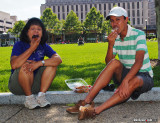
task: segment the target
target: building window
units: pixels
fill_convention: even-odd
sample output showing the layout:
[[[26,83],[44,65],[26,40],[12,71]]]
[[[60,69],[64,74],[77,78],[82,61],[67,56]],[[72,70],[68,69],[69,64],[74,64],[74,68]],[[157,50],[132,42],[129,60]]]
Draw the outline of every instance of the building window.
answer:
[[[55,12],[55,6],[53,6],[53,12]]]
[[[58,12],[60,12],[60,6],[58,6]]]
[[[83,13],[81,13],[81,18],[83,21]]]
[[[140,18],[137,18],[137,24],[140,24]]]
[[[83,5],[81,5],[81,11],[83,11]]]
[[[133,25],[135,25],[135,18],[133,18]]]
[[[134,9],[135,8],[134,3],[133,1],[132,3],[132,9]]]
[[[65,13],[63,13],[63,18],[65,21]]]
[[[101,10],[101,4],[99,4],[99,10]]]
[[[139,2],[137,2],[137,9],[139,9]]]
[[[85,11],[89,11],[87,9],[87,5],[85,5]]]
[[[126,3],[129,5],[127,5],[129,10],[130,8],[130,3]]]
[[[62,12],[64,12],[64,6],[62,6]]]
[[[111,4],[109,2],[109,10],[111,10]]]
[[[106,4],[104,4],[104,10],[106,10]]]
[[[60,21],[60,13],[58,13],[58,18]]]
[[[120,3],[118,3],[119,8],[120,7]]]
[[[136,11],[132,10],[132,16],[135,17],[135,12]]]
[[[74,8],[73,5],[71,5],[71,8],[74,12]]]
[[[10,22],[6,21],[6,24],[13,24]]]
[[[106,18],[106,11],[104,11],[104,18]]]
[[[97,4],[94,4],[95,8],[97,8]]]
[[[78,11],[78,5],[76,5],[76,11]]]
[[[128,17],[130,17],[130,10],[128,10]]]
[[[123,3],[123,7],[125,10],[125,3]]]
[[[92,4],[90,4],[90,10],[92,8]]]
[[[137,10],[137,17],[141,16],[140,15],[139,10]]]
[[[2,20],[0,20],[0,22],[5,22]]]
[[[69,12],[69,6],[67,4],[67,12]]]

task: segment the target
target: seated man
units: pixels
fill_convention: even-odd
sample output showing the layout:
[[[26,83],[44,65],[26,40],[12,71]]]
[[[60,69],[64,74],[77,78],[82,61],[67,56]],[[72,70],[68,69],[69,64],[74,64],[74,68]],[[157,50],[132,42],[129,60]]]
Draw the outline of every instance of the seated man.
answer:
[[[94,117],[94,116],[99,114],[103,111],[111,107],[126,101],[131,97],[132,99],[136,99],[140,96],[139,95],[150,90],[153,86],[153,72],[151,66],[147,48],[145,36],[144,32],[140,30],[133,28],[129,25],[127,24],[128,20],[127,11],[120,7],[114,7],[110,12],[108,17],[106,19],[110,19],[110,22],[112,27],[114,31],[111,32],[108,37],[108,49],[107,54],[105,60],[107,65],[104,69],[100,74],[94,84],[92,88],[88,94],[85,99],[80,101],[73,107],[68,108],[66,111],[70,113],[78,113],[79,111],[79,115],[78,119],[81,120],[87,118]],[[102,88],[103,88],[110,82],[113,77],[114,82],[119,85],[119,86],[111,97],[102,104],[96,107],[94,107],[94,105],[93,101],[95,97],[99,92]],[[115,57],[117,55],[119,56],[119,60],[116,60]]]

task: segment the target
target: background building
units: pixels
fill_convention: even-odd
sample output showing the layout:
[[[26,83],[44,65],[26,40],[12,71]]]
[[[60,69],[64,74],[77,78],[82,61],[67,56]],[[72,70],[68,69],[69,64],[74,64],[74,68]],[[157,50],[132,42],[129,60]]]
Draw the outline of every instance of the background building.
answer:
[[[0,11],[0,47],[3,46],[13,45],[15,41],[15,37],[10,34],[5,33],[8,31],[8,29],[13,28],[14,25],[17,20],[17,16],[10,16],[10,14],[5,12]]]
[[[8,29],[13,28],[14,24],[17,20],[17,16],[10,16],[10,14],[5,12],[0,11],[0,35],[2,33],[6,33]]]
[[[63,19],[65,20],[69,12],[72,10],[76,13],[79,18],[79,19],[82,23],[85,19],[86,15],[90,10],[92,7],[96,7],[98,11],[99,11],[106,17],[111,9],[114,5],[120,6],[124,8],[128,11],[128,15],[131,22],[131,25],[137,28],[144,29],[146,29],[146,24],[149,25],[155,25],[156,21],[154,2],[154,0],[46,0],[46,3],[41,5],[41,15],[46,8],[51,8],[53,12],[57,14],[57,16],[60,20]]]

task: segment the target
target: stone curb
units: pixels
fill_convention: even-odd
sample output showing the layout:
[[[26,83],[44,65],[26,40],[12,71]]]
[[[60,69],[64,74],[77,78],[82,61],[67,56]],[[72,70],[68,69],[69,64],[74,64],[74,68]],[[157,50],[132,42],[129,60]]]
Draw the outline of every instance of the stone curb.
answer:
[[[64,104],[75,103],[79,100],[81,100],[85,98],[87,94],[88,93],[76,93],[72,91],[49,91],[46,93],[46,97],[48,101],[52,104]],[[0,93],[0,104],[23,104],[25,99],[25,96],[21,96],[13,95],[13,94],[9,92],[7,93]],[[135,101],[160,101],[160,87],[154,87],[154,88],[146,93],[141,94],[141,96]],[[100,92],[96,97],[94,100],[95,103],[101,103],[105,101],[111,96],[112,96],[114,92],[104,91],[100,91]],[[134,101],[131,99],[129,99],[129,101]]]

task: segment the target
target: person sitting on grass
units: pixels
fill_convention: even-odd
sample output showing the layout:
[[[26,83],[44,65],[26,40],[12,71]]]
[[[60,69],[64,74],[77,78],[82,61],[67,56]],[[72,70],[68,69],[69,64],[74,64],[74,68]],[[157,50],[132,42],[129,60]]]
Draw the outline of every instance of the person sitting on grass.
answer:
[[[106,19],[110,19],[110,22],[112,27],[114,31],[110,33],[107,39],[108,39],[108,49],[105,60],[107,65],[97,78],[92,88],[84,100],[80,100],[74,107],[71,107],[65,110],[69,113],[79,113],[78,119],[81,120],[93,117],[99,114],[103,111],[123,102],[126,102],[130,97],[135,100],[139,97],[139,95],[150,90],[153,86],[153,72],[151,66],[147,48],[145,35],[143,31],[134,28],[127,24],[128,20],[128,18],[126,10],[121,7],[115,7],[111,9],[111,10],[108,17]],[[114,82],[119,85],[118,87],[112,96],[102,104],[96,107],[94,107],[94,103],[93,101],[94,99],[101,89],[108,85],[111,80],[112,78]],[[116,60],[115,57],[117,54],[120,60]]]
[[[56,74],[57,67],[62,61],[60,57],[46,42],[48,40],[48,36],[45,28],[44,25],[40,19],[36,18],[31,18],[24,27],[21,33],[20,38],[21,41],[19,41],[14,45],[12,50],[10,63],[12,68],[8,86],[9,86],[9,89],[13,94],[18,95],[24,95],[26,96],[24,106],[30,109],[33,109],[41,107],[49,107],[51,103],[46,100],[45,95],[46,92],[50,86]],[[37,94],[39,95],[35,98],[33,94]],[[45,56],[49,57],[49,59],[44,59]]]

